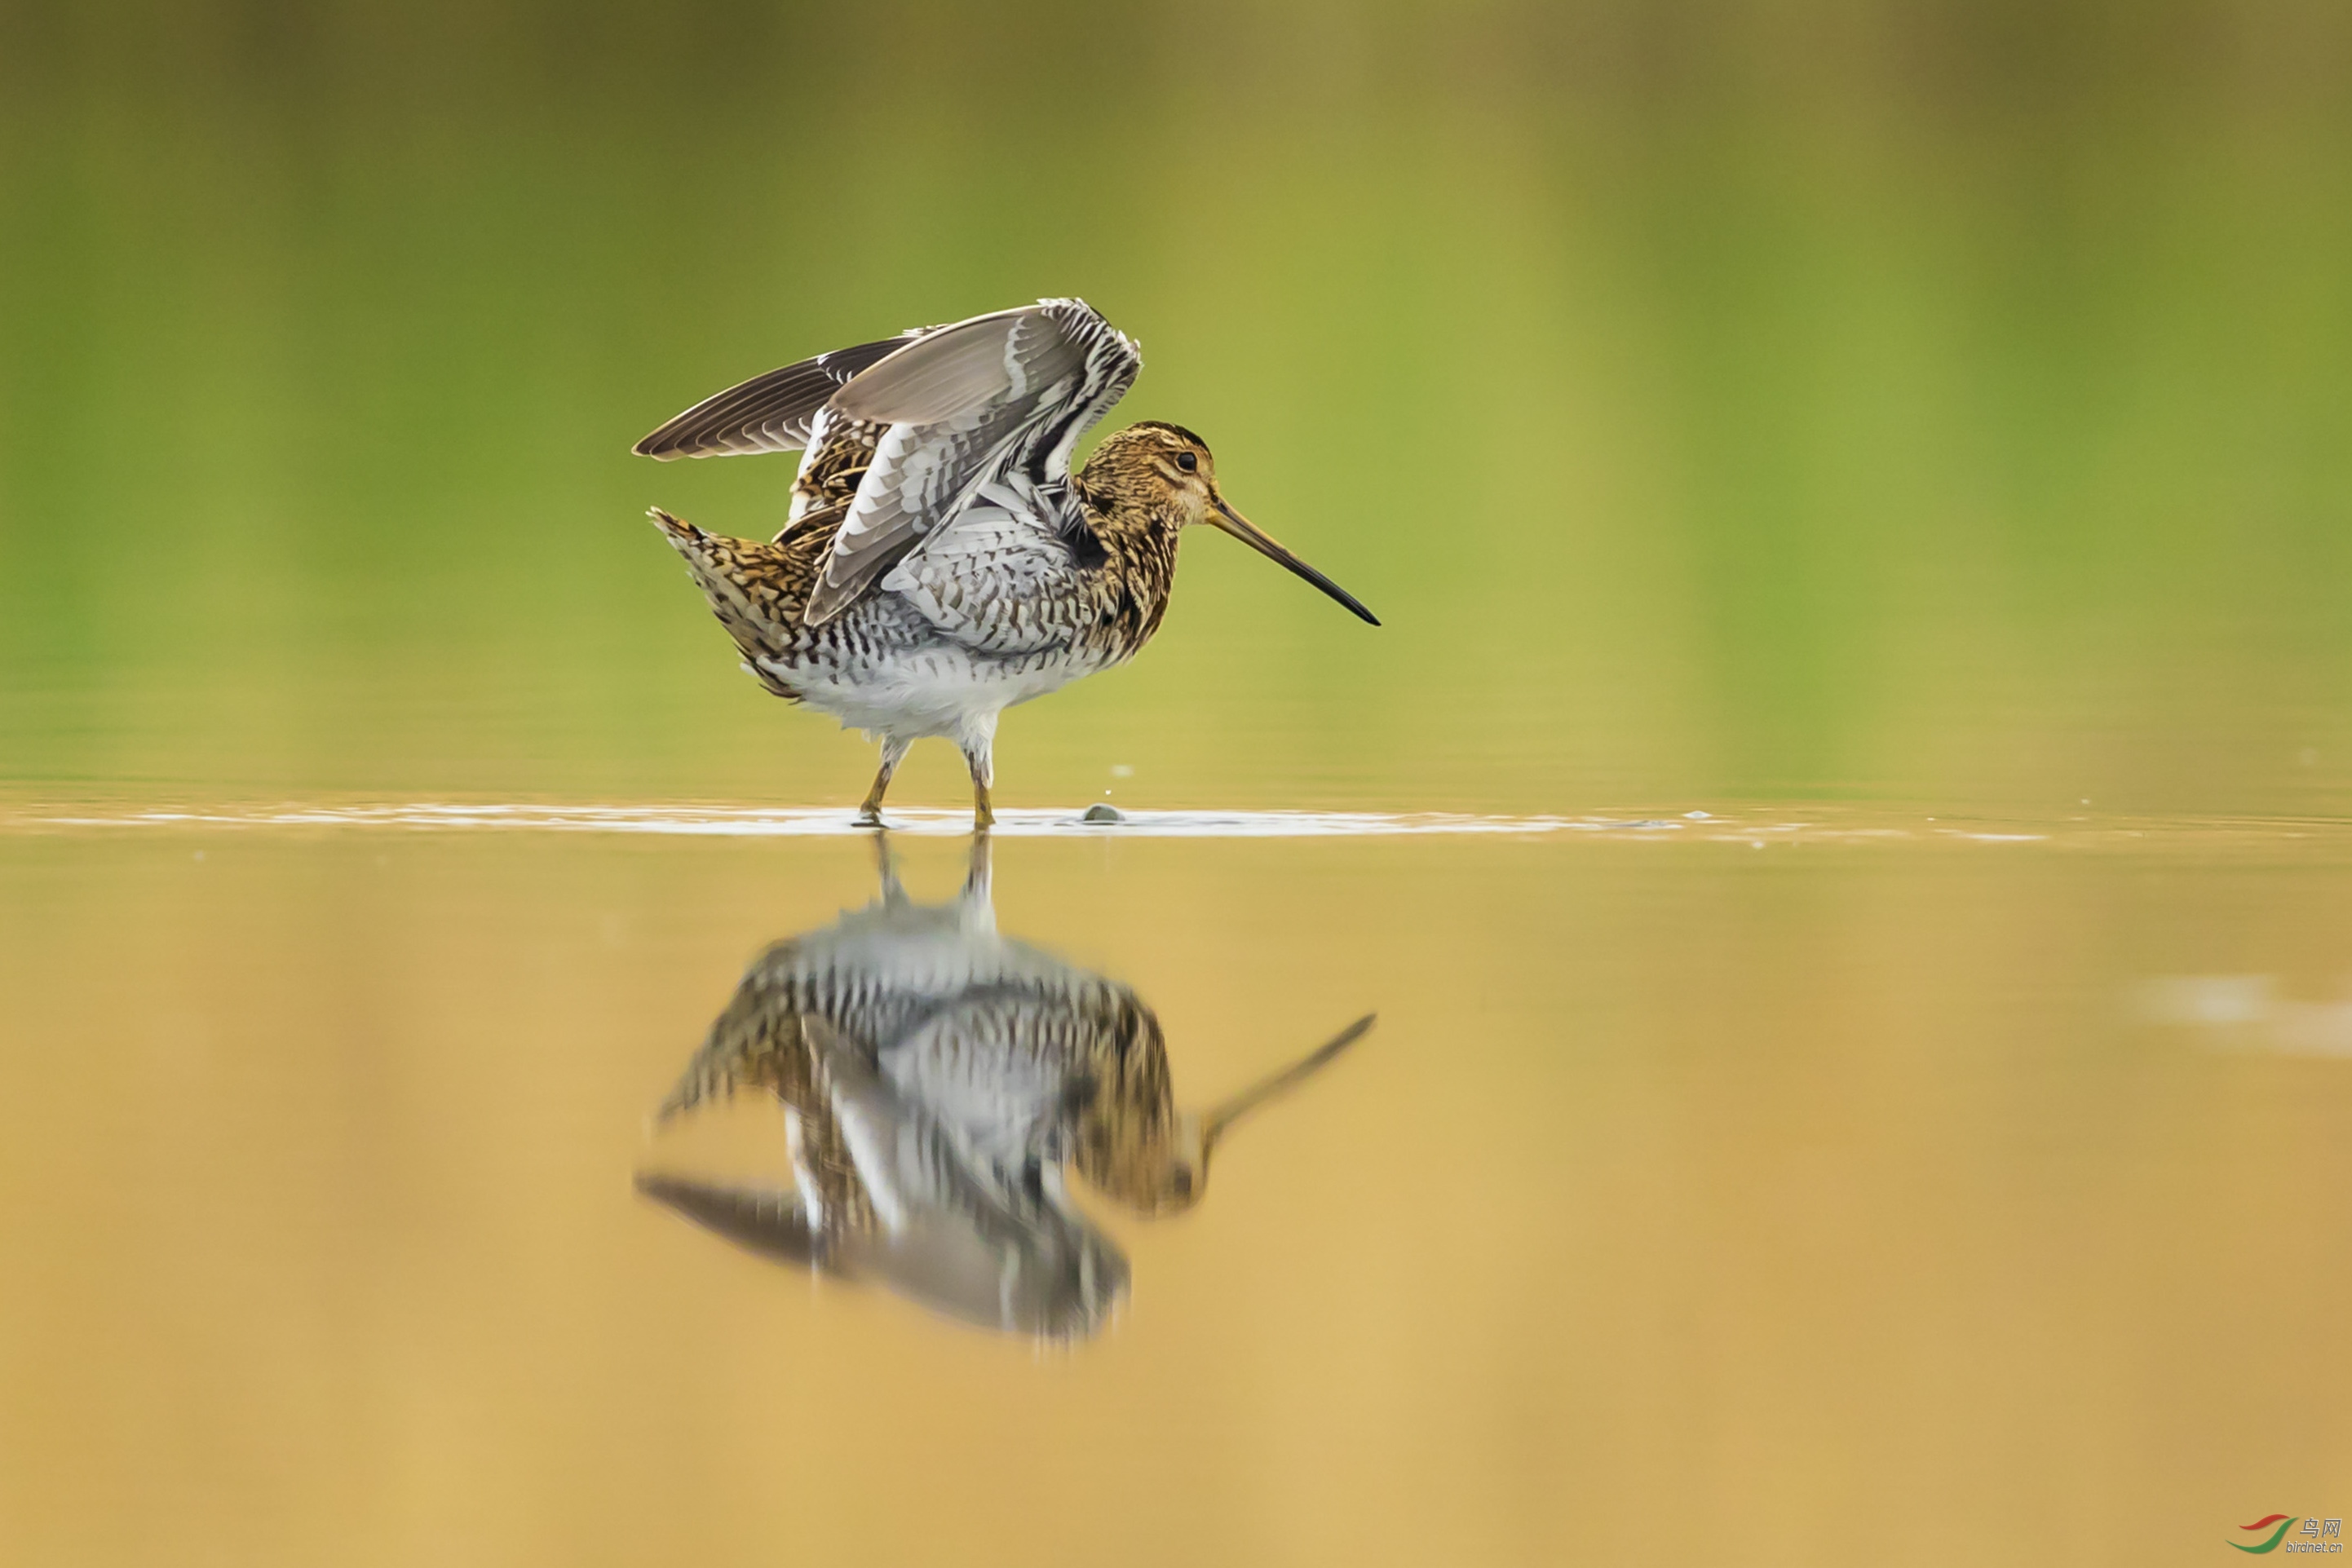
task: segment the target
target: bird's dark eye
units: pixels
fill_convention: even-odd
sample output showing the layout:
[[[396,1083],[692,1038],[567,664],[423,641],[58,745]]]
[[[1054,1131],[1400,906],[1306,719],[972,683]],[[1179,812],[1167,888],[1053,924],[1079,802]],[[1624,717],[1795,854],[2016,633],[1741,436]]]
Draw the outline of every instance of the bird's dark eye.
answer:
[[[1182,472],[1191,473],[1197,469],[1197,458],[1194,453],[1187,451],[1178,454],[1175,460],[1178,467]]]

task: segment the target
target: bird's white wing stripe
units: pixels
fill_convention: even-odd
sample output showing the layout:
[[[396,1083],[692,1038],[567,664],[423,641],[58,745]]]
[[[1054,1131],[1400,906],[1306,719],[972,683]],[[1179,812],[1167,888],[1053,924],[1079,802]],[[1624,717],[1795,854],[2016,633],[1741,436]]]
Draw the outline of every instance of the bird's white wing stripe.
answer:
[[[832,407],[853,416],[891,422],[835,542],[805,614],[810,624],[822,624],[948,526],[989,481],[1016,476],[1033,485],[1062,486],[1075,443],[1126,390],[1141,365],[1134,344],[1079,300],[1054,299],[945,328],[892,354],[844,386]],[[1059,507],[1024,507],[1039,517],[1042,548],[1061,537]]]
[[[1023,350],[1024,329],[1030,325],[1031,318],[1022,318],[1015,320],[1011,330],[1006,334],[1003,359],[1006,381],[1005,397],[1016,401],[1027,395],[1028,379]]]

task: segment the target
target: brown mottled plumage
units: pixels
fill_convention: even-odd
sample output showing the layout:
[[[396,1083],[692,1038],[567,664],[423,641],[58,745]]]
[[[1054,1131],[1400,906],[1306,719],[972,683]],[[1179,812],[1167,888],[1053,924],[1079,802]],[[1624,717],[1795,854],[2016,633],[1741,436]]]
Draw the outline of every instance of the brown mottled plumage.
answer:
[[[1129,988],[996,934],[989,890],[987,838],[979,836],[964,892],[948,905],[915,905],[899,886],[883,845],[880,900],[826,928],[775,944],[754,963],[658,1115],[665,1121],[746,1089],[764,1090],[784,1104],[797,1187],[791,1193],[724,1188],[656,1175],[641,1179],[645,1191],[752,1249],[824,1271],[871,1277],[959,1317],[1058,1338],[1091,1332],[1125,1286],[1126,1260],[1065,1197],[1060,1172],[1066,1162],[1105,1196],[1145,1216],[1185,1210],[1202,1198],[1212,1151],[1232,1123],[1326,1063],[1370,1026],[1367,1018],[1297,1064],[1202,1113],[1175,1109],[1164,1036],[1154,1011]]]
[[[1141,365],[1134,345],[1080,301],[1051,300],[802,361],[705,401],[646,438],[636,450],[660,458],[805,448],[784,528],[769,544],[707,533],[658,508],[654,514],[762,685],[882,738],[883,761],[860,818],[875,823],[891,776],[914,738],[946,736],[961,747],[974,779],[976,824],[992,821],[992,741],[1000,711],[1132,657],[1157,631],[1170,601],[1181,530],[1203,522],[1240,538],[1377,625],[1357,601],[1250,524],[1221,497],[1207,444],[1181,426],[1145,421],[1110,436],[1075,477],[1067,466],[1074,443],[1123,392]]]
[[[837,528],[870,466],[877,445],[886,427],[868,422],[840,420],[831,424],[824,443],[812,449],[793,486],[788,524],[775,538],[778,543],[798,528],[811,526],[822,517]]]

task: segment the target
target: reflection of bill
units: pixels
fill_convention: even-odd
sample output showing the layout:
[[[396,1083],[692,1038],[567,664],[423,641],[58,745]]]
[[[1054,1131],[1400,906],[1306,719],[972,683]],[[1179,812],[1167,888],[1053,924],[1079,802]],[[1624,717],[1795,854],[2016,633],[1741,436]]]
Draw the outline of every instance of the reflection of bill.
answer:
[[[641,1191],[761,1255],[824,1273],[872,1281],[964,1322],[1043,1337],[1075,1338],[1095,1333],[1128,1286],[1126,1258],[1069,1200],[1066,1166],[1118,1204],[1149,1217],[1184,1209],[1201,1198],[1213,1150],[1238,1119],[1324,1066],[1371,1026],[1365,1017],[1303,1060],[1201,1113],[1175,1110],[1162,1030],[1151,1010],[1128,988],[996,933],[985,836],[974,838],[971,877],[948,904],[917,905],[903,893],[882,847],[881,897],[828,927],[779,942],[758,958],[659,1113],[664,1121],[751,1087],[783,1103],[795,1184],[790,1190],[717,1186],[655,1173],[639,1176]]]

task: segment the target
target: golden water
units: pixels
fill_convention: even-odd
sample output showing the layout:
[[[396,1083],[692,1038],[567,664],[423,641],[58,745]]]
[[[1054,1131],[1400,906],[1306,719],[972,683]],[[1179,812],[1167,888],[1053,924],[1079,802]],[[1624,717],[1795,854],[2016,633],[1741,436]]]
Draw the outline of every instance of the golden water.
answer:
[[[857,835],[772,839],[341,825],[120,823],[0,836],[6,1254],[5,1511],[23,1561],[1043,1562],[1116,1553],[1132,1561],[1583,1562],[1675,1548],[1722,1562],[1986,1562],[2034,1552],[2169,1562],[2290,1502],[2317,1511],[2352,1467],[2343,1239],[2352,1223],[2352,997],[2344,985],[2352,835],[2329,825],[2112,822],[1768,821],[1738,829],[1301,838],[1007,837],[994,857],[1003,929],[1134,986],[1167,1027],[1180,1101],[1213,1098],[1374,1009],[1377,1030],[1322,1078],[1238,1133],[1192,1214],[1147,1224],[1088,1200],[1132,1260],[1132,1294],[1101,1337],[1052,1349],[942,1322],[879,1290],[807,1278],[731,1249],[632,1194],[632,1172],[666,1162],[784,1170],[772,1113],[704,1135],[651,1137],[646,1121],[754,952],[873,896],[871,857]],[[960,843],[919,833],[900,844],[916,896],[944,899],[963,873]]]

